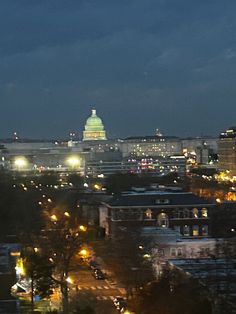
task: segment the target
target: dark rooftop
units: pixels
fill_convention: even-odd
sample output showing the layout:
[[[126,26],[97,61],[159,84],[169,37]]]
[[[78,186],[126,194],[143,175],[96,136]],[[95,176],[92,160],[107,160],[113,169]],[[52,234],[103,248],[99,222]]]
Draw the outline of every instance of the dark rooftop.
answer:
[[[191,205],[195,206],[202,204],[208,205],[212,205],[212,203],[205,199],[197,196],[192,193],[188,192],[174,192],[154,191],[152,192],[146,192],[138,193],[136,192],[124,193],[118,196],[114,196],[107,204],[113,207],[132,206],[154,206],[177,205],[182,205],[186,206]]]

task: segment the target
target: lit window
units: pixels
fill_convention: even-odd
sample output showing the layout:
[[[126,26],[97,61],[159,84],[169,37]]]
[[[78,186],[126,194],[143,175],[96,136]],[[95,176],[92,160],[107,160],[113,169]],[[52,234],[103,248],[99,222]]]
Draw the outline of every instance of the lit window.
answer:
[[[169,225],[169,220],[167,214],[163,213],[162,213],[158,215],[158,224],[160,227],[167,228]]]
[[[208,216],[208,210],[206,208],[202,208],[201,214],[202,212],[202,218],[207,218]]]
[[[208,225],[203,225],[202,228],[202,236],[207,236],[208,234]]]
[[[193,236],[198,236],[199,234],[199,226],[198,225],[194,225],[192,228],[192,232]]]
[[[193,208],[192,212],[193,218],[198,218],[198,209],[197,208]]]
[[[147,209],[145,212],[145,219],[152,219],[152,210],[151,209]]]

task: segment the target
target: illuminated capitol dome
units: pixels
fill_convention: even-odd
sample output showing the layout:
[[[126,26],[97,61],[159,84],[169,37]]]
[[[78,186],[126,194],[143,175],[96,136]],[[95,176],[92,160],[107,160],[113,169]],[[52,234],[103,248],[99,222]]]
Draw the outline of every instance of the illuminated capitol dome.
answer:
[[[83,132],[83,141],[103,140],[107,140],[106,135],[106,131],[104,130],[104,126],[102,121],[101,118],[98,117],[96,113],[96,109],[92,109],[92,114],[87,120],[85,125],[85,129]]]

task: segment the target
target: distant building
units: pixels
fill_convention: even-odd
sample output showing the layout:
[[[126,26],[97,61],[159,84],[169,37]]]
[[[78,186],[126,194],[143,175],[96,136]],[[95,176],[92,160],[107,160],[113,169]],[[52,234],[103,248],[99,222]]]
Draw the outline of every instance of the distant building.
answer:
[[[102,122],[101,118],[98,117],[96,113],[96,109],[92,109],[92,115],[87,119],[83,133],[83,141],[105,140],[107,139],[106,136],[106,132],[104,128],[103,122]]]
[[[229,172],[229,176],[236,176],[236,127],[231,127],[225,131],[220,134],[218,145],[219,145],[219,170],[222,171],[227,171]]]

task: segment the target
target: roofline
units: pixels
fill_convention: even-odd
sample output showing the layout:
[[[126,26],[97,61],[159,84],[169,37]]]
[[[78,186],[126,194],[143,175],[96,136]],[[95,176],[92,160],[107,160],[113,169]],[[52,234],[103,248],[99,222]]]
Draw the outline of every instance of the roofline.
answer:
[[[138,208],[144,208],[148,206],[154,208],[173,208],[171,207],[176,206],[191,207],[206,206],[204,207],[210,206],[214,206],[216,205],[212,203],[208,204],[195,204],[189,205],[181,204],[165,205],[144,205],[140,206],[136,205],[124,206],[113,206],[106,203],[101,203],[104,205],[105,205],[110,208],[131,208],[129,207]]]

